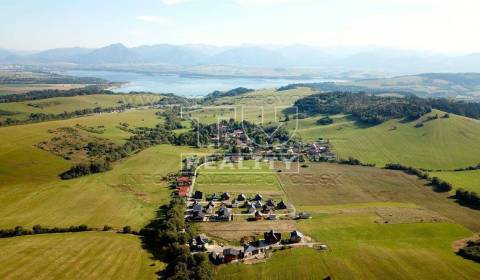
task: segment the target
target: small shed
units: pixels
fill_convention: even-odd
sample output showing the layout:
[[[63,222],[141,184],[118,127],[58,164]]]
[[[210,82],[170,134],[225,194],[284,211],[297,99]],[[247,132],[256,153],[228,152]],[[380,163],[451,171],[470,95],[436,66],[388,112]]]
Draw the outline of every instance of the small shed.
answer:
[[[298,215],[298,219],[310,219],[312,218],[310,214],[306,212],[300,212]]]

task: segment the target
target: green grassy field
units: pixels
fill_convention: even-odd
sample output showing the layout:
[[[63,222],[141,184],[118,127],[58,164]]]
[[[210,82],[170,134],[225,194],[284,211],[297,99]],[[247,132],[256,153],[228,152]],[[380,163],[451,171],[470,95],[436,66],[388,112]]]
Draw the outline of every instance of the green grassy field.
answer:
[[[328,245],[328,251],[309,249],[278,250],[267,262],[251,265],[234,264],[218,267],[217,279],[322,279],[328,275],[340,279],[476,279],[480,272],[480,266],[453,254],[452,243],[480,231],[480,212],[459,206],[447,194],[435,193],[425,182],[401,172],[365,167],[311,162],[297,174],[286,174],[279,165],[272,169],[263,162],[257,169],[251,160],[242,164],[244,169],[220,163],[200,169],[195,189],[209,194],[227,191],[234,195],[242,192],[252,195],[258,192],[267,197],[282,198],[294,204],[297,210],[311,212],[313,219],[249,222],[238,216],[233,223],[201,224],[199,229],[218,239],[236,243],[241,237],[252,234],[259,235],[271,228],[286,233],[296,228],[313,239]],[[118,128],[119,123],[126,122],[132,127],[141,126],[152,127],[162,121],[155,114],[156,110],[144,109],[58,121],[0,128],[0,229],[21,225],[28,227],[38,224],[50,227],[84,224],[97,228],[107,224],[119,229],[128,224],[137,230],[154,217],[157,208],[168,201],[170,192],[163,178],[166,174],[180,170],[181,153],[211,153],[211,150],[165,145],[155,146],[114,164],[113,170],[62,182],[57,176],[74,163],[35,147],[36,143],[55,136],[47,130],[77,125],[105,127],[105,133],[96,135],[121,144],[131,134]],[[476,145],[480,139],[480,122],[456,116],[426,122],[423,127],[415,128],[415,123],[402,123],[395,120],[373,127],[361,127],[346,116],[338,115],[332,125],[318,126],[314,123],[319,117],[300,120],[299,135],[311,140],[322,137],[331,139],[335,150],[342,157],[351,156],[380,165],[393,162],[434,169],[448,169],[477,164],[480,152]],[[152,261],[137,237],[112,233],[93,232],[87,233],[39,235],[0,239],[0,279],[95,279],[99,278],[150,279],[157,277],[154,272],[162,269],[164,264]],[[267,94],[292,96],[312,93],[301,89],[289,92],[258,91],[241,97],[221,99],[217,105],[255,105]],[[452,173],[431,173],[444,179],[477,188],[477,171]],[[217,113],[199,111],[204,120],[216,120]],[[247,119],[258,120],[258,110],[247,113]],[[291,101],[279,100],[272,104],[288,105]],[[225,117],[232,112],[227,109],[219,114]],[[293,130],[292,120],[288,125]],[[272,111],[266,116],[273,117]]]
[[[463,189],[475,192],[480,193],[480,170],[476,170],[472,171],[448,172],[430,172],[429,174],[432,176],[436,176],[446,181],[451,183],[455,188],[463,188]]]
[[[472,230],[480,231],[480,212],[460,206],[449,198],[450,194],[434,192],[426,181],[422,181],[413,176],[407,175],[402,172],[386,170],[377,168],[323,163],[310,163],[310,168],[301,168],[301,173],[297,175],[291,175],[283,174],[279,176],[285,188],[289,200],[297,206],[312,207],[320,207],[337,205],[365,203],[393,203],[412,204],[436,213],[440,216],[456,222]],[[390,207],[403,210],[410,207],[399,207],[395,204]],[[413,213],[414,216],[422,213]],[[392,215],[392,219],[397,217]]]
[[[330,139],[336,152],[341,157],[346,158],[351,156],[368,163],[374,163],[381,166],[387,163],[400,163],[412,166],[430,169],[452,169],[477,164],[480,156],[480,121],[458,116],[452,115],[447,119],[440,118],[436,120],[425,122],[423,127],[415,127],[417,122],[411,122],[403,123],[398,120],[391,120],[377,126],[360,126],[345,116],[337,116],[333,125],[320,126],[315,124],[318,117],[299,120],[297,135],[308,140],[314,140],[320,137]],[[297,126],[292,122],[287,126],[294,131]],[[429,115],[438,114],[442,116],[443,112],[435,111]]]
[[[148,253],[141,249],[141,242],[137,236],[98,232],[83,233],[51,234],[0,239],[0,263],[0,279],[12,279],[146,279],[157,279],[155,272],[163,268],[164,264],[158,261],[154,261]]]
[[[216,123],[218,119],[227,119],[232,118],[238,121],[247,120],[252,122],[265,124],[277,122],[284,118],[283,110],[288,107],[293,105],[295,101],[309,95],[313,94],[312,90],[308,88],[300,88],[296,89],[277,92],[271,89],[260,90],[245,94],[233,97],[224,97],[217,100],[213,104],[191,112],[191,117],[199,119],[202,123]]]
[[[117,128],[119,122],[126,122],[133,126],[154,126],[159,121],[152,110],[134,110],[129,112],[108,114],[74,119],[0,128],[0,194],[0,229],[18,225],[31,226],[38,223],[53,226],[66,226],[82,223],[97,227],[107,223],[118,228],[127,224],[138,229],[152,218],[158,206],[169,199],[169,191],[161,178],[168,173],[176,171],[180,168],[180,154],[202,152],[202,150],[164,145],[154,147],[116,163],[112,171],[65,181],[59,180],[58,175],[69,168],[73,163],[33,146],[38,142],[54,137],[47,130],[78,124],[87,125],[105,125],[106,132],[95,136],[108,138],[120,143],[131,134]]]
[[[7,112],[14,112],[14,115],[0,116],[0,120],[8,118],[23,120],[27,118],[29,114],[33,113],[56,114],[84,109],[90,109],[98,107],[104,108],[111,107],[115,107],[129,103],[140,105],[150,102],[159,101],[162,97],[159,95],[109,95],[99,94],[97,95],[91,95],[68,97],[58,97],[46,99],[21,102],[3,103],[0,104],[0,110]]]
[[[398,172],[365,167],[310,163],[308,168],[302,168],[299,175],[278,174],[286,189],[288,198],[296,207],[298,211],[306,211],[312,214],[313,219],[297,221],[295,227],[303,233],[328,246],[328,251],[319,251],[312,249],[293,249],[274,252],[273,257],[264,263],[249,265],[238,264],[223,266],[218,269],[217,279],[322,279],[328,275],[336,279],[474,279],[480,271],[479,265],[455,255],[452,248],[452,242],[470,236],[480,229],[480,212],[461,207],[447,198],[448,194],[435,193],[421,181],[411,176]]]
[[[199,171],[199,175],[195,185],[195,190],[199,190],[207,194],[228,192],[235,196],[241,193],[249,195],[254,195],[260,193],[265,196],[272,197],[276,197],[280,198],[285,195],[275,175],[275,170],[267,162],[243,161],[240,163],[214,163],[202,167]]]
[[[285,250],[275,252],[272,258],[264,263],[249,265],[228,265],[219,269],[217,279],[323,279],[327,276],[337,279],[475,279],[480,271],[478,264],[461,258],[453,254],[447,241],[461,238],[471,233],[460,226],[449,224],[375,225],[360,225],[366,221],[362,219],[351,219],[344,224],[341,219],[337,225],[329,226],[314,219],[306,223],[315,228],[311,233],[304,224],[299,226],[300,230],[311,234],[317,239],[329,241],[330,249],[324,252],[306,248]],[[333,225],[337,221],[331,221]]]
[[[10,228],[16,225],[32,226],[38,224],[49,226],[67,226],[77,224],[86,224],[93,227],[102,227],[105,223],[119,229],[128,224],[137,230],[154,217],[156,209],[162,204],[167,202],[171,191],[162,177],[171,172],[180,170],[180,153],[187,153],[202,152],[202,150],[166,145],[161,145],[146,150],[136,155],[117,163],[111,171],[82,177],[62,182],[57,176],[59,171],[48,170],[52,173],[49,182],[37,183],[34,179],[16,184],[0,187],[0,228]]]
[[[0,84],[0,95],[20,94],[35,90],[46,90],[50,89],[67,90],[71,89],[80,88],[87,86],[89,84],[44,84],[38,83],[40,84]]]

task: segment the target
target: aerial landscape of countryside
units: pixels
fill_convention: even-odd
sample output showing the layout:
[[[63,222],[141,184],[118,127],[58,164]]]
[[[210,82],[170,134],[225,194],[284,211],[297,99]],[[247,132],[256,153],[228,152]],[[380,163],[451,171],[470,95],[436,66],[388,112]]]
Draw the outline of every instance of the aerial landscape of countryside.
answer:
[[[150,279],[186,280],[239,279],[383,279],[480,279],[480,40],[474,35],[480,20],[473,11],[480,9],[476,0],[404,1],[225,0],[57,1],[3,1],[0,5],[0,235],[0,279]]]

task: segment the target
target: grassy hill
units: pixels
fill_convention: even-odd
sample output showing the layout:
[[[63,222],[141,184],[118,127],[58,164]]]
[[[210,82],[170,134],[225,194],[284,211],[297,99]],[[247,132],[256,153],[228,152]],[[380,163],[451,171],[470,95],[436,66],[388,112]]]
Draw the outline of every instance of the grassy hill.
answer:
[[[133,126],[153,126],[160,121],[155,115],[153,110],[135,110],[130,112],[108,114],[74,119],[0,128],[0,192],[0,228],[9,228],[18,225],[31,226],[35,224],[42,224],[52,226],[66,226],[83,223],[93,226],[100,227],[106,224],[116,227],[127,225],[138,228],[152,218],[158,206],[169,199],[169,191],[161,178],[168,173],[179,170],[181,153],[203,152],[202,150],[164,145],[153,147],[115,164],[112,171],[65,181],[59,180],[58,175],[69,168],[74,163],[33,146],[37,143],[53,137],[47,130],[78,124],[87,126],[94,125],[105,125],[105,133],[97,135],[120,143],[130,134],[117,127],[120,122],[126,122]]]
[[[259,90],[252,92],[236,96],[224,97],[214,100],[213,104],[207,104],[201,108],[190,112],[192,118],[197,118],[201,122],[210,124],[217,122],[218,118],[223,119],[235,118],[237,121],[244,120],[259,123],[277,122],[284,117],[282,111],[286,108],[293,105],[296,100],[314,93],[310,88],[299,88],[277,92],[272,89]]]
[[[84,109],[92,109],[98,107],[102,108],[115,107],[129,103],[140,105],[161,100],[163,96],[157,95],[111,95],[100,94],[96,95],[89,95],[69,97],[59,97],[21,102],[4,103],[0,103],[0,111],[4,113],[0,115],[0,121],[8,118],[21,120],[26,119],[32,113],[55,114],[59,114],[65,112],[71,112]],[[5,113],[12,112],[12,115]]]
[[[308,140],[314,140],[320,137],[330,139],[339,156],[345,158],[351,156],[368,163],[374,163],[378,165],[397,162],[407,165],[430,169],[450,169],[469,166],[477,163],[480,156],[480,121],[454,115],[447,119],[441,118],[429,121],[425,121],[427,117],[437,114],[441,117],[445,113],[435,111],[422,117],[420,121],[410,122],[403,122],[399,120],[391,120],[376,126],[363,126],[346,116],[334,116],[334,124],[322,126],[315,123],[321,116],[299,120],[298,128],[292,120],[288,125],[291,131],[296,129],[298,135]],[[423,126],[415,127],[418,122],[423,122]]]
[[[141,249],[141,243],[138,237],[113,233],[99,233],[90,232],[84,233],[54,234],[18,237],[0,240],[0,249],[2,253],[0,257],[0,279],[138,279],[151,280],[156,279],[155,272],[164,267],[163,263],[152,260],[150,255],[145,251]]]

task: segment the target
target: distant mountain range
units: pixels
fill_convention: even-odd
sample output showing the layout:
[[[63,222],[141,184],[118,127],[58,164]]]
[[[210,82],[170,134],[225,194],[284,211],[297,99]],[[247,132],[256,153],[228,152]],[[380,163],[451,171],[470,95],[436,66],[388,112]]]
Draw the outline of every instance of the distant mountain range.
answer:
[[[181,45],[161,44],[128,48],[121,44],[114,44],[105,47],[96,49],[78,48],[66,48],[54,49],[28,54],[21,54],[14,52],[0,49],[0,64],[57,64],[64,63],[84,65],[125,64],[145,64],[184,65],[227,65],[243,67],[266,67],[270,68],[289,67],[313,67],[386,72],[395,73],[446,72],[480,72],[480,52],[461,56],[448,56],[423,52],[400,50],[385,48],[321,48],[304,45],[292,45],[284,47],[270,47],[247,45],[227,47],[219,47],[207,45]]]

